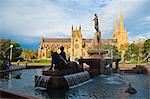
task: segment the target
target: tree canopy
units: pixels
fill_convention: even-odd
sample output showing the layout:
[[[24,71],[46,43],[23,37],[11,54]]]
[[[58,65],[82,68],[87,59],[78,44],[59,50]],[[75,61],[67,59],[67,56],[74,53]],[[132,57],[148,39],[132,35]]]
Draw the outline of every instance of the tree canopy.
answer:
[[[121,52],[119,52],[117,47],[112,45],[106,44],[108,45],[103,45],[102,48],[105,49],[112,49],[113,51],[113,56],[117,58],[120,58],[121,56]]]
[[[144,57],[145,58],[147,54],[147,52],[150,52],[150,39],[148,39],[144,42],[139,42],[141,41],[134,43],[136,42],[134,42],[129,45],[128,49],[125,54],[125,56],[126,60],[132,61],[130,60],[137,61],[138,62],[143,61]]]
[[[25,55],[22,55],[23,58],[28,59],[37,59],[38,57],[38,51],[36,50],[31,50],[33,49],[27,50],[28,49],[23,49],[23,54]]]
[[[13,57],[12,55],[13,59],[15,59],[19,57],[22,51],[22,49],[20,45],[21,44],[19,44],[15,42],[13,42],[9,39],[0,39],[0,55],[4,57],[5,57],[6,60],[9,60],[10,50],[10,45],[13,45],[12,51],[13,49],[13,55],[12,53]]]
[[[144,43],[144,51],[146,52],[150,52],[150,39],[147,39]]]

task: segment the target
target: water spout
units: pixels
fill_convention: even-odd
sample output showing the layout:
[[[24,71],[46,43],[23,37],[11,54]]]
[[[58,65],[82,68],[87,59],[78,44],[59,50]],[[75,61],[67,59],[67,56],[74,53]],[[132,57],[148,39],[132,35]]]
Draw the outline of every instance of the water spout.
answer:
[[[63,77],[65,78],[67,82],[69,87],[76,85],[77,85],[86,81],[90,80],[90,76],[88,72],[86,71],[78,73],[74,74],[66,75]]]
[[[48,87],[48,82],[51,76],[47,76],[39,75],[35,77],[35,87],[39,87],[46,88]]]

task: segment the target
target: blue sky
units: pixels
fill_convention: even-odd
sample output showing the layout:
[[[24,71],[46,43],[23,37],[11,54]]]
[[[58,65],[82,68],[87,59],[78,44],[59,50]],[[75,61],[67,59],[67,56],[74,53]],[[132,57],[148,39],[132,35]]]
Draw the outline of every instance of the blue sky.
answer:
[[[115,21],[118,16],[119,19],[120,12],[122,12],[127,33],[128,33],[129,39],[130,42],[139,38],[150,38],[150,0],[0,0],[0,39],[4,38],[8,38],[21,44],[23,48],[32,49],[37,49],[39,44],[42,37],[48,37],[52,38],[53,37],[57,38],[66,37],[71,37],[71,28],[73,23],[75,28],[81,25],[82,27],[82,31],[83,37],[89,38],[93,38],[94,32],[95,32],[94,27],[92,20],[94,17],[94,13],[97,13],[99,17],[100,30],[102,31],[102,38],[106,39],[108,38],[112,38],[113,34]]]

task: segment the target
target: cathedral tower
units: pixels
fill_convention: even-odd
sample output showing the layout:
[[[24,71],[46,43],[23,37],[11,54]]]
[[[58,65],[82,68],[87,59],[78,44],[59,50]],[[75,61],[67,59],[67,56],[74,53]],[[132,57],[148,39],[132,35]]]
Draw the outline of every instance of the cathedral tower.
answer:
[[[124,24],[122,13],[121,12],[120,19],[120,29],[118,29],[118,19],[117,19],[115,24],[114,35],[113,34],[114,39],[118,40],[117,41],[117,45],[116,45],[119,51],[123,52],[124,53],[128,48],[128,38]]]
[[[71,60],[75,60],[77,58],[81,58],[82,56],[82,38],[81,29],[81,25],[78,30],[77,28],[75,29],[74,30],[72,25],[72,33],[71,46],[71,55],[70,53],[71,57],[70,56]]]
[[[122,13],[121,12],[120,19],[120,42],[121,40],[119,47],[120,45],[119,50],[123,51],[126,51],[128,48],[128,38],[124,24]]]

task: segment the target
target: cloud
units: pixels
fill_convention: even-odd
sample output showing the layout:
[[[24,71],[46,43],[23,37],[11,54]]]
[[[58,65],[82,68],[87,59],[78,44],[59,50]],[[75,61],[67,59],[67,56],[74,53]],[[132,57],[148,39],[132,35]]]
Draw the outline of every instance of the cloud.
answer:
[[[74,28],[79,27],[80,24],[82,27],[82,31],[83,37],[87,37],[92,38],[95,32],[92,20],[94,16],[94,13],[97,13],[99,17],[100,26],[100,30],[102,31],[103,38],[112,38],[114,26],[116,18],[117,17],[119,17],[121,11],[122,11],[124,19],[127,32],[130,31],[129,36],[133,37],[133,36],[137,35],[141,32],[145,33],[149,33],[149,28],[148,24],[150,24],[149,18],[150,14],[146,12],[148,8],[148,6],[149,0],[1,0],[0,3],[0,34],[2,34],[1,38],[10,38],[14,40],[19,41],[22,43],[31,44],[39,43],[40,42],[40,38],[45,37],[71,37],[71,28],[73,23],[74,27]],[[137,24],[137,22],[139,23],[141,24]],[[150,34],[145,34],[148,35]]]
[[[150,21],[150,16],[147,16],[143,19],[146,21]]]
[[[118,1],[120,0],[116,0],[111,2],[106,6],[107,7],[102,8],[102,10],[99,16],[101,16],[101,22],[102,20],[101,24],[102,22],[101,26],[101,30],[105,33],[109,33],[113,31],[116,18],[120,19],[119,18],[121,13],[122,12],[125,23],[127,22],[125,20],[129,17],[134,17],[132,16],[136,13],[136,9],[140,9],[144,3],[144,1],[136,0],[124,0]],[[139,16],[138,19],[140,19]],[[127,25],[126,28],[128,28]]]
[[[141,38],[146,38],[144,39],[149,38],[150,38],[150,34],[149,36],[150,32],[147,32],[142,34],[136,35],[136,39]]]
[[[1,32],[5,32],[7,33],[19,35],[26,36],[42,36],[43,31],[44,32],[51,31],[55,31],[57,30],[59,31],[63,28],[61,27],[65,28],[65,25],[57,25],[60,23],[64,23],[64,20],[60,20],[67,18],[63,12],[60,8],[55,6],[47,1],[47,2],[44,0],[20,0],[11,0],[15,2],[13,2],[9,3],[9,0],[3,1],[1,5],[5,7],[0,10],[1,14],[0,15],[2,17],[0,23],[1,21],[1,29],[0,27]]]

